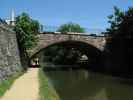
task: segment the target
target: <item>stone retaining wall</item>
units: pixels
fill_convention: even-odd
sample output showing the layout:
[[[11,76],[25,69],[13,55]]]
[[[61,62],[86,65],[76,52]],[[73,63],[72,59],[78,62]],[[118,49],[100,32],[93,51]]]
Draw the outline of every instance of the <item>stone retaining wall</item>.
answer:
[[[21,71],[22,69],[21,63],[20,60],[19,52],[17,43],[16,34],[6,25],[0,24],[0,80],[5,78],[16,73],[17,72]]]

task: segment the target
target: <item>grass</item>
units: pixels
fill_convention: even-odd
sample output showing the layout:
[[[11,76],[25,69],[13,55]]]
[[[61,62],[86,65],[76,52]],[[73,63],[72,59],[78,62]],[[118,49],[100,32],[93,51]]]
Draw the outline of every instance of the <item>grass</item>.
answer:
[[[48,83],[48,79],[42,70],[42,68],[40,68],[39,71],[39,80],[40,88],[39,87],[40,92],[39,90],[40,98],[39,100],[60,100],[60,99],[53,87],[49,86]]]
[[[0,82],[0,97],[2,97],[7,90],[10,89],[10,88],[16,79],[24,73],[18,73],[14,75],[1,81]]]

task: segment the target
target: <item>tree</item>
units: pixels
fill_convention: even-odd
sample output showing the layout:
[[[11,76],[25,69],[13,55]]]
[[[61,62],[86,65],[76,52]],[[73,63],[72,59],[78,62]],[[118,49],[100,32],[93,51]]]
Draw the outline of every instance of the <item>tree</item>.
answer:
[[[36,43],[37,39],[37,35],[39,32],[39,28],[40,26],[38,21],[32,19],[32,17],[31,19],[27,13],[22,13],[22,14],[16,17],[16,21],[14,29],[17,35],[18,40],[19,44],[21,47],[21,48],[25,48],[27,50],[33,47]]]
[[[109,16],[108,15],[109,21],[108,21],[110,24],[110,28],[107,28],[107,30],[106,34],[109,34],[110,36],[115,38],[116,36],[118,39],[118,36],[123,37],[131,37],[132,30],[133,24],[133,8],[131,7],[129,7],[127,11],[124,12],[120,11],[120,9],[116,7],[114,7],[114,14],[113,14]]]
[[[115,6],[114,9],[114,14],[113,14],[109,16],[108,15],[109,21],[107,21],[111,24],[109,29],[108,27],[107,29],[107,33],[113,35],[115,34],[118,29],[119,24],[123,21],[122,20],[123,12],[119,11],[121,10]]]
[[[30,17],[27,13],[22,13],[22,14],[16,17],[16,22],[14,28],[14,30],[16,33],[17,38],[19,47],[21,60],[22,64],[23,67],[24,65],[25,69],[29,66],[29,62],[27,61],[29,61],[29,57],[27,51],[28,50],[35,46],[35,45],[37,41],[37,34],[39,33],[39,29],[40,25],[38,21],[34,20],[31,18]]]
[[[133,47],[131,43],[133,42],[133,8],[131,7],[129,7],[127,11],[123,12],[119,9],[116,7],[114,7],[114,14],[112,14],[112,15],[107,18],[109,18],[110,28],[107,29],[107,32],[104,32],[110,37],[112,38],[109,41],[107,38],[107,44],[108,48],[110,51],[112,55],[112,62],[113,64],[119,63],[119,67],[118,69],[118,64],[117,64],[116,68],[121,71],[127,72],[127,74],[128,74],[133,71],[131,67],[132,61],[129,57],[132,57],[133,55],[133,49],[132,49]],[[133,73],[132,74],[133,76]]]
[[[77,64],[82,55],[82,52],[78,49],[75,47],[71,47],[67,45],[60,43],[62,44],[56,44],[49,47],[45,49],[44,54],[45,58],[44,56],[44,62],[48,62],[52,63],[56,65],[56,64],[59,65],[73,65]]]
[[[85,32],[85,29],[80,26],[79,24],[72,23],[69,23],[61,25],[57,31],[60,32],[64,33],[68,32],[72,32],[83,33]]]

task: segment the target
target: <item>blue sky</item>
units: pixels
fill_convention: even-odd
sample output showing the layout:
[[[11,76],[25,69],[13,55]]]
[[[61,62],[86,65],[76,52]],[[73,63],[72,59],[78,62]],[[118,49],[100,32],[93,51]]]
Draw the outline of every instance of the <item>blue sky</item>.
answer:
[[[107,22],[108,21],[107,16],[113,13],[113,6],[117,6],[124,11],[125,9],[126,11],[129,6],[133,6],[133,0],[1,0],[0,3],[0,17],[3,18],[8,18],[10,15],[11,9],[14,9],[17,15],[23,12],[27,12],[33,18],[39,20],[40,23],[44,25],[57,26],[68,22],[72,22],[80,24],[83,27],[93,29],[105,29],[110,26],[109,25]]]

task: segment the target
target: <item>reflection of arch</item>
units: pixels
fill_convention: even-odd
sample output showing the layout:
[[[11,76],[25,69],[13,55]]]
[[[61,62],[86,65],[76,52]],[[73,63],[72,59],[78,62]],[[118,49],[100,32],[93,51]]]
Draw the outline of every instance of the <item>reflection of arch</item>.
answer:
[[[44,50],[49,47],[51,47],[55,45],[61,45],[68,48],[75,48],[82,52],[82,53],[88,55],[86,56],[92,58],[93,62],[93,64],[98,65],[98,66],[102,65],[103,62],[102,51],[95,47],[89,44],[79,41],[62,41],[64,42],[59,42],[52,44],[49,45],[37,51],[31,58],[33,58],[38,54]]]

